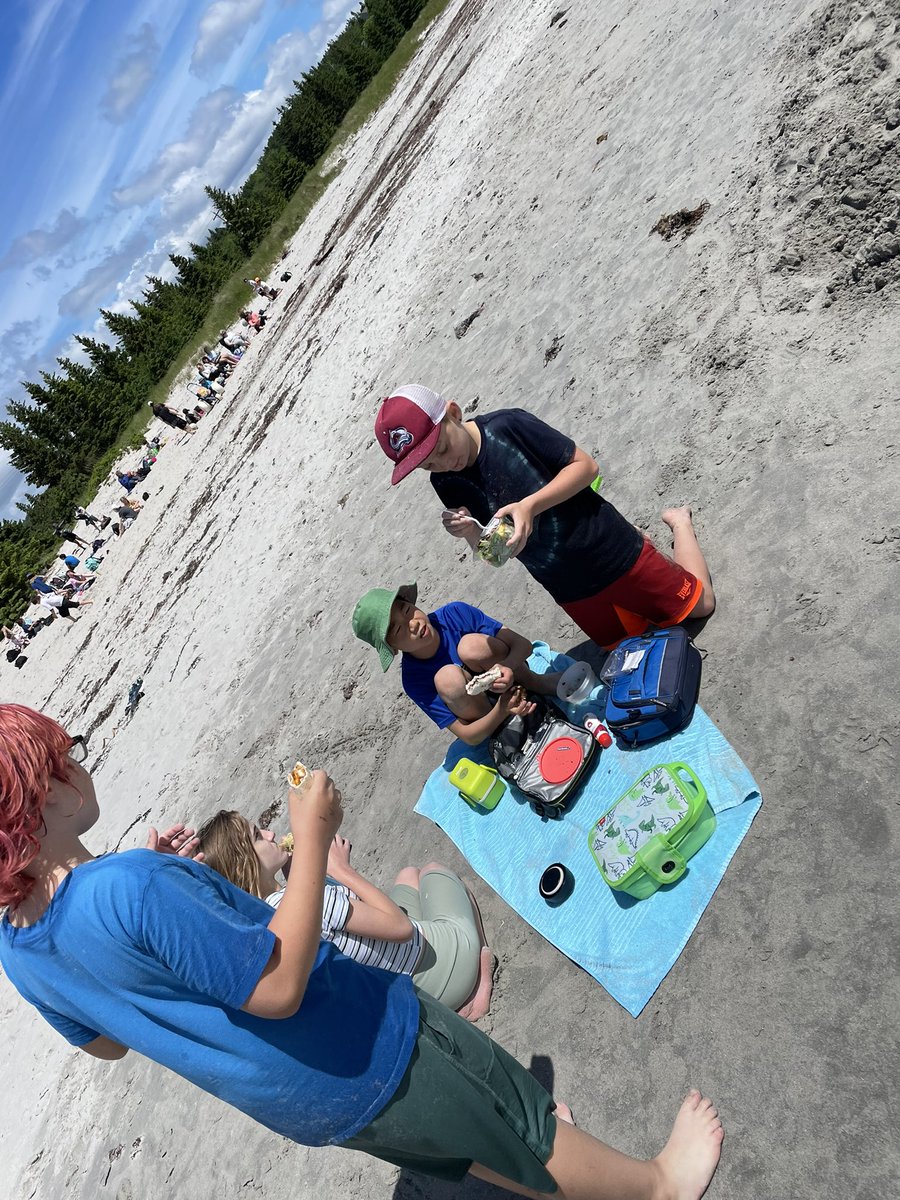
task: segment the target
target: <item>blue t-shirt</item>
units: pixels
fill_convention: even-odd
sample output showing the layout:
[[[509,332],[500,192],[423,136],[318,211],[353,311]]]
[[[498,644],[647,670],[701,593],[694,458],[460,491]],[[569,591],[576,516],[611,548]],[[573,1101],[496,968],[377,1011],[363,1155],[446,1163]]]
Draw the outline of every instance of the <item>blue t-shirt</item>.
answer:
[[[643,546],[642,536],[610,503],[587,487],[573,497],[543,512],[535,520],[532,535],[517,558],[558,603],[563,604],[592,597],[623,575],[636,563]],[[432,473],[431,483],[446,508],[466,507],[484,525],[500,507],[519,501],[546,486],[573,458],[575,442],[523,409],[509,409],[474,417],[483,441],[475,463],[459,472]]]
[[[134,1049],[212,1093],[274,1131],[305,1145],[340,1143],[364,1128],[389,1102],[407,1069],[418,1032],[419,1005],[409,977],[359,965],[322,943],[300,1009],[291,1019],[266,1019],[241,1011],[270,957],[276,940],[267,927],[273,909],[204,865],[143,849],[101,857],[74,869],[61,884],[46,911],[34,925],[18,930],[4,918],[0,926],[0,964],[18,991],[72,1044],[81,1046],[102,1035]]]
[[[403,654],[401,662],[402,687],[407,694],[442,730],[458,719],[438,695],[434,680],[436,674],[442,667],[451,663],[463,665],[457,651],[458,642],[466,633],[480,633],[493,636],[502,628],[502,623],[487,615],[479,609],[463,602],[454,601],[427,615],[439,636],[440,642],[436,653],[428,659],[419,659],[408,653]]]
[[[64,559],[65,565],[74,570],[79,564],[80,560],[76,557],[68,554]]]

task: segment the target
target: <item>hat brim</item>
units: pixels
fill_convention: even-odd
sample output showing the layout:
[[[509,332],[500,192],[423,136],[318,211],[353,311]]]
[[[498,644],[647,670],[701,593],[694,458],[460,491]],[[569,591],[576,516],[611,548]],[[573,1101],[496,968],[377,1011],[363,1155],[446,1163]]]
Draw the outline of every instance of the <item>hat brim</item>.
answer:
[[[379,628],[380,644],[376,647],[383,672],[387,671],[393,662],[397,652],[388,645],[386,637],[390,621],[390,614],[393,603],[398,598],[406,602],[415,604],[417,599],[418,591],[416,582],[408,585],[402,585],[397,588],[386,607],[382,623],[383,627]]]
[[[392,473],[391,482],[392,486],[396,485],[416,468],[429,456],[436,445],[440,436],[441,424],[439,421],[426,438],[416,446],[396,464]]]

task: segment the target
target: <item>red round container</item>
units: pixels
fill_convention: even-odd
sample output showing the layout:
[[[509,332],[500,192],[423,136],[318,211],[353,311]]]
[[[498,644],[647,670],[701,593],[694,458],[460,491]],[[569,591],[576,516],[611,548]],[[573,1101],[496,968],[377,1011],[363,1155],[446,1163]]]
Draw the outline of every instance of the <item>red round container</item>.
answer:
[[[541,775],[549,784],[564,784],[575,775],[583,761],[582,749],[578,742],[566,735],[550,742],[542,752],[538,760],[538,765]]]

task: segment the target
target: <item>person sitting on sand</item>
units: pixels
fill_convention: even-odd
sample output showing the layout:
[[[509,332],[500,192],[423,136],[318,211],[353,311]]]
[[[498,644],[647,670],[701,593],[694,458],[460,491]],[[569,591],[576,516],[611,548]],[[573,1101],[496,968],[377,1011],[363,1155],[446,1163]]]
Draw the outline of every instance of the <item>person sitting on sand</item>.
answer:
[[[225,365],[236,366],[240,361],[241,356],[223,347],[213,349],[207,346],[203,348],[200,365],[209,364],[221,366]]]
[[[3,625],[2,628],[2,637],[5,642],[9,643],[9,648],[15,649],[19,653],[27,646],[29,639],[21,630],[17,631]]]
[[[85,590],[96,581],[92,574],[86,574],[78,572],[71,568],[68,568],[66,573],[65,582],[65,589],[71,589],[71,594],[76,594],[80,591]],[[86,559],[83,564],[87,570],[91,570],[87,566],[88,561],[97,561],[93,559]]]
[[[52,594],[55,590],[42,575],[37,574],[33,574],[25,578],[31,589],[41,594]]]
[[[350,866],[351,843],[336,834],[328,854],[321,936],[346,955],[363,964],[411,976],[417,986],[470,1020],[477,1020],[488,1012],[492,985],[493,956],[485,944],[480,919],[468,890],[453,872],[437,863],[402,869],[387,895]],[[277,908],[284,896],[285,886],[276,879],[279,871],[289,874],[291,855],[270,832],[251,824],[237,812],[221,810],[198,831],[198,849],[204,861],[235,884]]]
[[[526,689],[542,695],[555,695],[560,673],[537,674],[526,665],[533,643],[475,607],[458,600],[427,614],[417,606],[417,585],[413,584],[394,589],[372,588],[358,601],[351,620],[354,633],[378,652],[383,672],[388,669],[397,653],[401,653],[401,680],[404,691],[438,726],[473,746],[487,739],[510,715],[528,715],[536,706],[525,696]],[[498,666],[499,677],[484,694],[468,695],[467,684],[476,676]]]
[[[195,431],[195,427],[188,424],[181,415],[166,406],[156,403],[148,402],[155,416],[170,426],[192,433]]]
[[[235,353],[245,351],[250,343],[249,336],[241,332],[235,331],[222,330],[219,339],[219,345],[226,349]]]
[[[246,322],[249,327],[258,333],[264,328],[267,318],[265,312],[253,312],[249,310],[242,310],[240,314],[241,319]]]
[[[584,1133],[525,1068],[484,1033],[414,986],[410,977],[362,966],[319,939],[328,854],[343,817],[340,791],[323,771],[315,771],[306,789],[289,789],[288,804],[295,849],[284,897],[276,910],[192,859],[189,830],[151,831],[147,848],[94,856],[82,839],[101,817],[93,782],[84,764],[88,746],[46,716],[18,704],[0,704],[0,907],[0,967],[11,984],[68,1043],[103,1061],[122,1059],[131,1046],[283,1136],[306,1146],[338,1145],[368,1153],[403,1168],[457,1182],[469,1174],[523,1196],[558,1193],[570,1200],[700,1200],[717,1166],[724,1134],[714,1104],[693,1089],[684,1100],[664,1149],[653,1160],[632,1159]],[[640,1104],[623,1095],[632,1126],[642,1120]],[[210,1139],[200,1139],[193,1165],[199,1170]]]
[[[137,485],[140,481],[140,477],[137,473],[125,472],[116,469],[115,473],[117,481],[125,490],[129,494]]]

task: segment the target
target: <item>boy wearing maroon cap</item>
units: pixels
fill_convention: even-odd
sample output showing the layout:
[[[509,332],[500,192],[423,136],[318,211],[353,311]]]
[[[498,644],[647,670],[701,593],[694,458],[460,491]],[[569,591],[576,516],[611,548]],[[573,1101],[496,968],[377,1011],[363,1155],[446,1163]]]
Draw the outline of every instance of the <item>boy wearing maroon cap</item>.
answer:
[[[499,410],[464,422],[459,405],[420,385],[403,385],[381,404],[374,431],[383,450],[394,463],[392,485],[418,467],[430,472],[432,485],[447,510],[442,522],[449,533],[474,545],[480,533],[468,516],[484,524],[493,516],[507,516],[516,527],[510,546],[526,568],[589,637],[605,649],[652,626],[665,627],[713,614],[715,598],[707,565],[694,531],[689,507],[671,508],[660,514],[673,533],[673,559],[663,554],[590,485],[598,473],[597,463],[568,437],[522,409]]]

